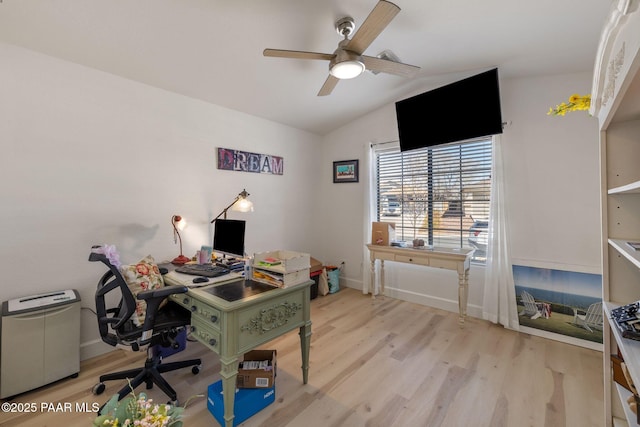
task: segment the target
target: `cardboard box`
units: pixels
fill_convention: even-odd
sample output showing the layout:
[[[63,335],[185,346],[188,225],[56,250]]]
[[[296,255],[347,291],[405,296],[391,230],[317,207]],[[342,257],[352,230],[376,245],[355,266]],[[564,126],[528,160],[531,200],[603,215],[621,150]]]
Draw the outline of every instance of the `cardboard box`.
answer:
[[[631,392],[632,392],[631,386],[627,382],[622,369],[621,364],[624,362],[620,356],[613,354],[611,354],[612,369],[613,373],[613,377],[614,381],[622,386]]]
[[[233,427],[237,426],[275,401],[275,387],[263,389],[235,389],[234,413],[234,417]],[[224,413],[224,404],[222,390],[222,380],[208,386],[207,408],[216,419],[221,426],[225,426]]]
[[[310,276],[314,276],[314,272],[321,271],[323,267],[323,263],[320,261],[312,257],[310,257]]]
[[[391,242],[395,240],[395,223],[383,222],[372,222],[372,236],[371,243],[377,245],[385,246],[389,246]]]
[[[270,388],[274,386],[276,373],[277,369],[276,350],[252,350],[245,354],[243,362],[241,362],[238,370],[237,383],[237,388]],[[245,369],[250,362],[266,362],[265,369],[260,368],[254,369]]]

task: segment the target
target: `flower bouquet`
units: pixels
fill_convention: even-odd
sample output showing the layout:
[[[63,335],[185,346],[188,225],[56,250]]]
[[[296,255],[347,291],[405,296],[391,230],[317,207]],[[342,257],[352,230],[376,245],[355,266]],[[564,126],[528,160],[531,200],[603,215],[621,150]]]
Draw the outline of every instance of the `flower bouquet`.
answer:
[[[124,427],[130,426],[153,427],[182,427],[183,423],[180,419],[185,408],[166,404],[154,404],[144,393],[140,393],[137,397],[133,391],[130,396],[118,402],[118,394],[114,395],[105,405],[93,422],[93,426],[101,426]]]

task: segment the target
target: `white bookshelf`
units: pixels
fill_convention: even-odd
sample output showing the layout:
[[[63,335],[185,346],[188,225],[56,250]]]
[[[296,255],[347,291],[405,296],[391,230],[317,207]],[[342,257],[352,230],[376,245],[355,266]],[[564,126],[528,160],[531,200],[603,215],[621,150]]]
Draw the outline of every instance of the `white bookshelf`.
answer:
[[[593,83],[591,114],[598,118],[600,134],[600,171],[602,187],[602,236],[603,296],[605,315],[610,324],[603,326],[604,349],[603,354],[604,384],[605,426],[637,426],[636,415],[631,411],[627,402],[630,392],[613,381],[610,355],[620,352],[635,385],[640,386],[640,341],[623,338],[617,326],[610,317],[611,309],[640,300],[640,253],[629,246],[626,242],[640,242],[640,38],[640,14],[637,0],[614,0],[610,15],[605,24],[598,49]]]

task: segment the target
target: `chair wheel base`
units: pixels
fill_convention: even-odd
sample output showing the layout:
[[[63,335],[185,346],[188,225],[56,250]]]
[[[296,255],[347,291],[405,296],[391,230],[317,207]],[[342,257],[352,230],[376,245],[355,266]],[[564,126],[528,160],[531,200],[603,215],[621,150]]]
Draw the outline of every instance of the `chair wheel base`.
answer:
[[[106,387],[104,383],[101,382],[97,384],[92,388],[92,393],[95,395],[99,395],[103,393],[105,391]]]

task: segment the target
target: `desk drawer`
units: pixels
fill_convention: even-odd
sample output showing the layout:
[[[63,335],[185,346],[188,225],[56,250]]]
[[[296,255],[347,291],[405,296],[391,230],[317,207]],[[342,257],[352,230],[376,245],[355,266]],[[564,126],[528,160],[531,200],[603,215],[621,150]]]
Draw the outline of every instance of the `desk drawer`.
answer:
[[[458,265],[458,261],[442,259],[434,258],[436,259],[431,259],[430,264],[431,267],[437,268],[441,268],[453,270],[457,270]]]
[[[221,313],[216,309],[198,300],[194,300],[194,303],[191,308],[192,312],[192,316],[194,315],[208,325],[216,330],[220,331],[220,325]]]
[[[395,261],[400,262],[406,263],[413,264],[428,266],[430,265],[430,260],[427,258],[418,257],[414,256],[400,255],[396,255],[395,257]]]
[[[388,260],[392,261],[395,260],[395,254],[391,253],[383,252],[376,252],[375,254],[375,258],[381,260]]]
[[[213,351],[219,354],[220,350],[220,333],[212,328],[210,326],[207,322],[202,321],[196,317],[192,317],[191,324],[191,336],[195,337],[199,341]]]
[[[192,312],[192,325],[193,323],[193,319],[196,318],[218,331],[220,330],[220,323],[221,315],[220,311],[199,300],[188,295],[181,294],[179,295],[172,296],[173,300],[188,310]]]
[[[169,296],[169,299],[173,301],[183,307],[189,309],[191,306],[191,300],[193,299],[186,294],[173,294]]]

